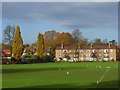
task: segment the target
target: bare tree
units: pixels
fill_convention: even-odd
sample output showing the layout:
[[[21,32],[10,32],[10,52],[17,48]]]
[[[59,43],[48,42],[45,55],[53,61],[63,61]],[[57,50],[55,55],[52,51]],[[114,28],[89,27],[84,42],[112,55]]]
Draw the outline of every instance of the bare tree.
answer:
[[[15,26],[13,25],[14,26],[8,25],[3,32],[3,43],[4,43],[8,44],[11,48],[10,47],[10,51],[12,51],[12,47],[13,39],[15,31]]]
[[[79,40],[82,39],[82,31],[81,33],[79,29],[75,29],[72,33],[72,36],[74,40],[74,44],[75,52],[75,58],[78,58],[78,51],[77,53],[78,48]]]

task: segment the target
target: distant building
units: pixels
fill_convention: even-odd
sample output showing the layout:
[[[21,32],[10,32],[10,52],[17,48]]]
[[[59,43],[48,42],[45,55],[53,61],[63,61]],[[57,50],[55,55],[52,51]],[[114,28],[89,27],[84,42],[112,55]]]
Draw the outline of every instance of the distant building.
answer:
[[[11,51],[7,49],[6,49],[2,51],[2,56],[7,56],[11,55]]]
[[[62,45],[57,47],[55,51],[55,55],[57,60],[60,58],[65,58],[66,55],[70,57],[72,60],[77,61],[103,61],[101,60],[108,61],[112,60],[116,61],[117,50],[117,46],[115,45],[109,45],[111,44],[107,45],[102,45],[98,46],[94,45],[90,44],[92,45],[85,46],[81,46],[77,49],[77,53],[75,53],[75,51],[74,47],[65,46],[65,47]]]

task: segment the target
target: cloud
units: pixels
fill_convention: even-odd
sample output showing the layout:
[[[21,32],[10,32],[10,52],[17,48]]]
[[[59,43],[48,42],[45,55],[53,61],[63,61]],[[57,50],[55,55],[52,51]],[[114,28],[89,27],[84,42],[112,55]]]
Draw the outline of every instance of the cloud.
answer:
[[[117,1],[116,3],[114,2],[111,3],[107,2],[90,2],[74,2],[76,3],[70,2],[58,2],[60,3],[52,2],[48,2],[50,3],[44,2],[22,2],[17,3],[13,2],[11,3],[3,2],[3,8],[2,6],[3,11],[2,13],[3,17],[3,21],[7,19],[9,21],[6,23],[25,23],[23,24],[36,23],[41,25],[50,24],[57,25],[61,25],[66,27],[70,29],[70,28],[74,29],[73,28],[77,27],[85,29],[91,28],[94,29],[99,29],[106,28],[117,29],[117,19],[118,15],[117,6]]]

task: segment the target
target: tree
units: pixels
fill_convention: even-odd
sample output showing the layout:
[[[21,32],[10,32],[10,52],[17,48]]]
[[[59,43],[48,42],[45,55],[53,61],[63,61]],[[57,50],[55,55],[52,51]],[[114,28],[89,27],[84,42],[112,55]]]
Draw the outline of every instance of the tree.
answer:
[[[88,39],[83,39],[79,40],[79,46],[83,46],[88,45]]]
[[[17,60],[19,60],[23,53],[24,48],[23,43],[23,42],[20,31],[19,25],[17,25],[15,32],[15,34],[13,40],[12,50],[13,54],[12,52],[13,57]]]
[[[56,38],[59,34],[59,32],[54,31],[56,30],[52,30],[51,31],[47,31],[44,33],[45,45],[46,48],[52,47],[50,48],[55,49],[57,45],[56,46],[55,40]]]
[[[110,44],[115,45],[118,43],[114,40],[111,41],[109,41]]]
[[[13,39],[15,31],[15,26],[8,25],[5,29],[3,33],[3,43],[5,43],[9,45],[10,47],[10,49],[9,47],[10,51],[12,51],[12,47]]]
[[[72,44],[73,42],[73,38],[71,34],[67,32],[65,33],[63,32],[57,36],[56,41],[57,45],[59,45],[63,44],[64,46],[68,46]]]
[[[55,50],[57,46],[55,39],[56,39],[56,38],[59,34],[59,32],[54,31],[56,30],[52,30],[50,31],[46,31],[44,34],[45,44],[45,48],[51,48],[51,55],[54,59],[55,55]]]
[[[41,60],[42,58],[45,54],[45,52],[44,39],[42,33],[39,33],[37,39],[37,55]]]
[[[79,42],[82,38],[82,31],[81,33],[79,29],[76,29],[72,32],[72,36],[74,41],[75,53],[75,59],[77,57],[78,59],[77,54],[78,54],[77,51]]]
[[[107,39],[104,39],[102,42],[102,44],[107,45],[109,44]]]
[[[96,45],[102,45],[101,39],[95,38],[97,39],[95,39],[93,44]]]
[[[24,44],[24,47],[28,47],[30,45],[28,44]]]

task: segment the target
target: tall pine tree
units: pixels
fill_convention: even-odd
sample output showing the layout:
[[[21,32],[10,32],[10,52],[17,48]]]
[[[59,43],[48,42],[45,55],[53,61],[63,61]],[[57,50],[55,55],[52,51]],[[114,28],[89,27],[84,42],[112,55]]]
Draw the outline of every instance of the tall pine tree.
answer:
[[[45,50],[44,39],[42,33],[39,33],[37,39],[37,55],[41,60],[42,58],[45,54]]]
[[[13,40],[12,50],[13,54],[12,52],[13,57],[17,60],[19,60],[23,53],[23,49],[24,49],[23,45],[23,41],[21,35],[19,25],[17,25],[15,32],[15,34]]]

